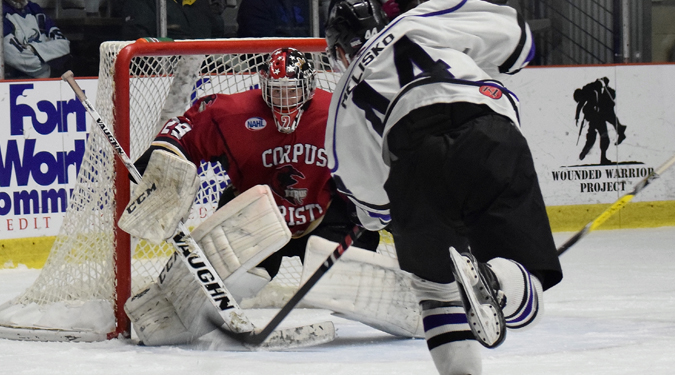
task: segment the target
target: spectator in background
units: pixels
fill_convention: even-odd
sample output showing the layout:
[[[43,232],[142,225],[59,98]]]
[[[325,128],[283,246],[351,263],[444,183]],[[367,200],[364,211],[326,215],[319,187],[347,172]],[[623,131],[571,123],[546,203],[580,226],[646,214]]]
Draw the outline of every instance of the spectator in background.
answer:
[[[225,7],[225,0],[166,0],[167,14],[167,37],[173,39],[194,39],[221,38],[225,36],[225,29],[224,22],[221,16]],[[133,40],[146,37],[158,37],[157,29],[156,0],[126,0],[123,9],[124,24],[123,29],[123,37],[128,40]]]
[[[66,70],[70,59],[70,42],[63,35],[52,19],[47,16],[39,5],[27,0],[3,0],[3,9],[4,19],[3,23],[4,41],[5,78],[42,78],[57,77]]]
[[[312,31],[310,27],[310,20],[309,1],[305,0],[242,0],[238,10],[237,17],[238,28],[237,37],[307,37],[312,36]]]

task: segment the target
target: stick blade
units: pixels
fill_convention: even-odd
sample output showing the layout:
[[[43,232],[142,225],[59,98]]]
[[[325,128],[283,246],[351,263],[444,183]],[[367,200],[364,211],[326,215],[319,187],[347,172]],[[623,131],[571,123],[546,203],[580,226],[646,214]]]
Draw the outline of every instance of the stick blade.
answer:
[[[277,350],[301,348],[319,345],[333,341],[336,336],[335,330],[333,322],[327,321],[298,327],[276,330],[262,343],[258,346],[247,346],[253,350]]]
[[[243,332],[239,333],[231,331],[224,326],[218,326],[217,329],[226,336],[242,344],[247,348],[253,351],[277,351],[314,346],[324,344],[332,341],[336,338],[335,328],[333,322],[325,321],[326,322],[316,323],[298,327],[294,327],[276,330],[265,337],[257,332]]]

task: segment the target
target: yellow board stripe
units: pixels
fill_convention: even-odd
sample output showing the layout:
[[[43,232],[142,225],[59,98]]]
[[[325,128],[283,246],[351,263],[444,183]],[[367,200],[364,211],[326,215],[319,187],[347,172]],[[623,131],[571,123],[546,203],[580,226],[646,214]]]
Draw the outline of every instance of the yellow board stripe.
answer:
[[[611,206],[612,212],[606,204],[556,206],[548,206],[547,211],[553,232],[579,231],[592,220],[603,225],[596,229],[604,230],[611,229],[644,228],[666,226],[675,226],[675,201],[632,202],[616,212],[620,208],[619,205],[625,205],[624,199],[630,200],[635,196],[625,197]],[[603,223],[599,222],[599,216],[604,212],[608,213],[607,217],[603,217]]]
[[[56,238],[55,236],[50,236],[46,237],[39,237],[15,239],[0,239],[0,269],[5,268],[14,268],[21,264],[31,268],[42,268],[48,256],[52,246]]]
[[[624,196],[616,202],[606,210],[596,219],[593,222],[589,228],[589,231],[592,231],[596,229],[606,221],[612,216],[619,210],[621,209],[629,202],[634,198],[634,195],[629,194]]]
[[[551,206],[547,207],[547,211],[553,232],[570,231],[579,231],[589,222],[594,221],[591,230],[659,227],[660,226],[675,226],[675,201],[634,202],[627,204],[633,199],[634,195],[627,195],[608,208],[606,204]],[[9,239],[0,239],[0,268],[13,268],[21,264],[25,265],[30,268],[42,268],[52,247],[55,237],[35,237],[33,238]],[[150,256],[145,254],[136,254],[136,258],[145,258]]]

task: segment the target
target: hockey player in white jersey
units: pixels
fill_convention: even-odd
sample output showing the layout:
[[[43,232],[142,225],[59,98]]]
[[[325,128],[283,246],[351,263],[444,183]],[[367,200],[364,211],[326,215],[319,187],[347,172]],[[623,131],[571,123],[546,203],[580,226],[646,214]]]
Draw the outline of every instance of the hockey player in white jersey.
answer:
[[[504,341],[506,328],[517,329],[532,325],[543,315],[543,291],[557,284],[563,278],[529,147],[520,130],[518,98],[497,80],[501,74],[514,74],[533,58],[534,46],[529,28],[513,8],[478,0],[429,0],[388,23],[377,0],[333,0],[326,25],[326,38],[333,65],[344,73],[333,94],[328,120],[325,145],[332,174],[339,188],[356,204],[361,224],[373,231],[387,226],[393,235],[401,268],[413,274],[412,284],[421,307],[426,340],[436,367],[441,374],[481,374],[480,344],[492,348]]]

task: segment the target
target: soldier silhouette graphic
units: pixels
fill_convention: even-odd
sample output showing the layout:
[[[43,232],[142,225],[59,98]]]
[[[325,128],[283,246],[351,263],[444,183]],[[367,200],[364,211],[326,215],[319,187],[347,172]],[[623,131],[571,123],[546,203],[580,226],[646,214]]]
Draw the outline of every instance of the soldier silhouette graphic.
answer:
[[[576,89],[573,96],[577,104],[575,116],[576,125],[580,127],[579,132],[579,138],[583,129],[584,121],[588,122],[585,144],[579,156],[580,161],[584,159],[595,143],[597,136],[600,135],[600,147],[601,153],[600,164],[604,165],[614,163],[607,158],[606,153],[610,143],[607,125],[608,122],[614,127],[618,136],[615,144],[618,145],[626,138],[625,132],[627,127],[620,123],[615,113],[615,99],[616,95],[615,90],[608,86],[609,80],[606,76],[584,86],[580,89]],[[582,112],[584,116],[580,125],[579,124],[579,117]]]

